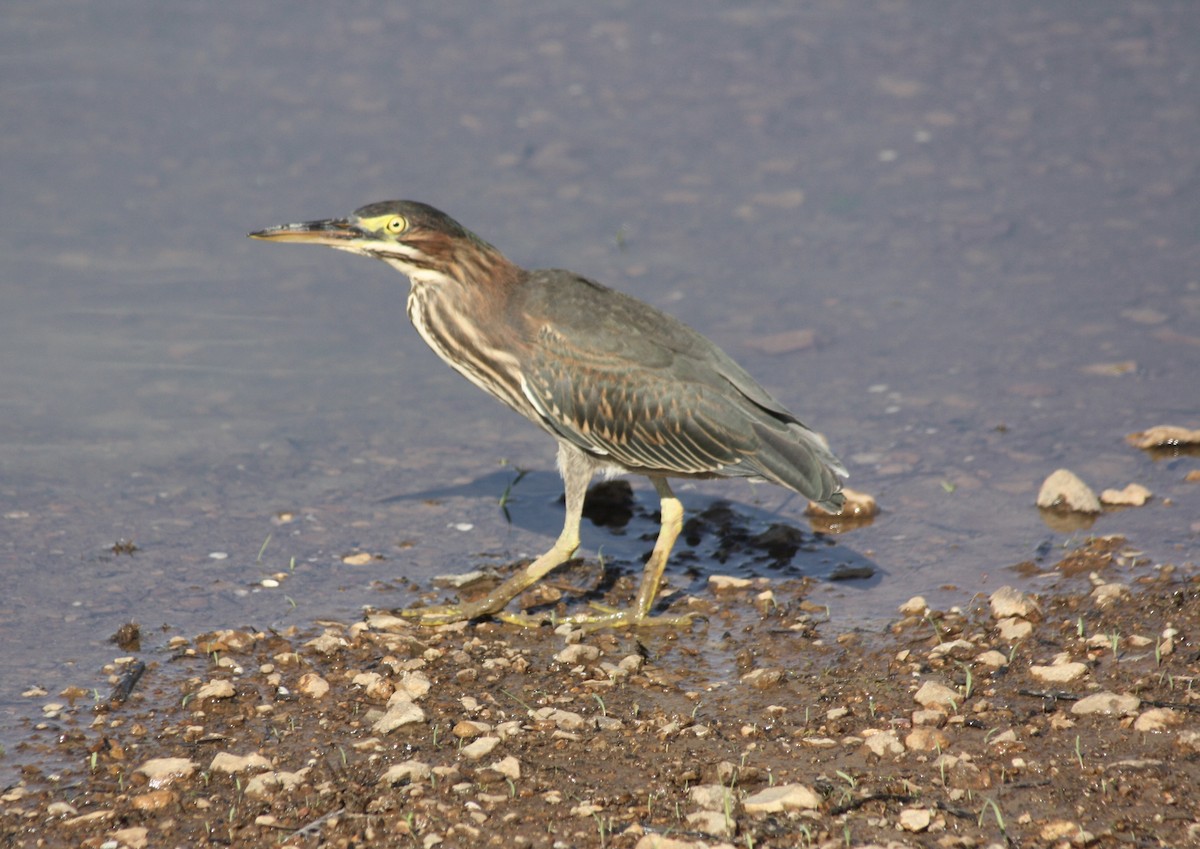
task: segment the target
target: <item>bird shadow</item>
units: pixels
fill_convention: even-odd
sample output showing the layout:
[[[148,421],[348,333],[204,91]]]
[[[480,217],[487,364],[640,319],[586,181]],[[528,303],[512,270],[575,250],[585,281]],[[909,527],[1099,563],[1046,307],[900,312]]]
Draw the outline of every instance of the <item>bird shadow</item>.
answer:
[[[845,535],[837,536],[812,529],[808,521],[752,505],[688,491],[681,496],[685,507],[685,522],[668,566],[669,574],[682,575],[694,584],[704,584],[713,574],[784,579],[807,577],[865,590],[882,582],[881,568],[874,561],[843,543]],[[653,491],[636,491],[625,478],[593,483],[584,505],[583,550],[595,552],[607,567],[637,572],[650,553],[659,530],[659,505]],[[439,500],[454,497],[494,500],[501,522],[553,539],[562,528],[563,510],[562,480],[550,471],[525,471],[508,468],[491,472],[463,484],[431,488],[387,497],[382,502]],[[784,499],[783,508],[802,499]]]

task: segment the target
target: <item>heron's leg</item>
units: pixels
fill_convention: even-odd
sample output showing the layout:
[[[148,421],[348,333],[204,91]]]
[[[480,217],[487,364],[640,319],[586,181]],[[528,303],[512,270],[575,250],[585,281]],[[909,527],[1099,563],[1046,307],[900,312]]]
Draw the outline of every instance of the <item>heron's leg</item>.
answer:
[[[558,464],[564,480],[565,496],[565,518],[563,530],[552,548],[492,590],[484,597],[475,601],[450,605],[404,609],[400,614],[416,619],[423,625],[441,625],[498,613],[511,601],[551,571],[571,559],[580,544],[580,527],[584,500],[594,467],[592,460],[577,449],[560,442],[558,457]]]
[[[650,477],[660,498],[661,506],[661,527],[653,550],[644,567],[642,579],[634,606],[625,610],[609,611],[596,614],[580,614],[568,617],[567,621],[582,625],[586,628],[601,627],[623,627],[653,625],[677,626],[691,624],[693,613],[676,616],[650,616],[650,611],[657,596],[671,551],[682,529],[684,511],[681,503],[675,496],[664,477]]]

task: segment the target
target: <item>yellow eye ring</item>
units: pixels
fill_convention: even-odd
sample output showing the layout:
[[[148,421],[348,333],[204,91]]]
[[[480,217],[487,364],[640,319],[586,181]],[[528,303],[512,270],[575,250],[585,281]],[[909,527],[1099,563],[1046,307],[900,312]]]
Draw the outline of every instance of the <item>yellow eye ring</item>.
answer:
[[[408,222],[402,215],[395,215],[389,220],[385,226],[386,231],[394,235],[398,235],[406,231],[408,227]]]

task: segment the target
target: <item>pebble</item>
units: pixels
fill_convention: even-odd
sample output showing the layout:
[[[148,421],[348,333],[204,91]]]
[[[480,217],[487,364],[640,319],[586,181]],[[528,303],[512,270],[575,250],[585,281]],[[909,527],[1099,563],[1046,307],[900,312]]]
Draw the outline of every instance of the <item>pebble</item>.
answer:
[[[597,646],[577,643],[568,646],[556,654],[553,658],[558,662],[572,665],[587,661],[594,661],[600,656],[600,650]]]
[[[334,633],[330,631],[326,632],[304,644],[305,646],[313,649],[319,653],[325,655],[329,655],[340,650],[348,645],[348,642],[339,634]]]
[[[996,650],[989,650],[981,654],[976,658],[976,662],[986,666],[999,668],[1007,666],[1009,661],[1006,655]]]
[[[1036,503],[1039,508],[1061,510],[1086,513],[1098,513],[1102,509],[1096,494],[1076,475],[1068,469],[1058,469],[1045,479],[1038,494]]]
[[[989,603],[993,618],[998,620],[1014,617],[1027,618],[1039,611],[1036,601],[1026,594],[1010,586],[1004,586],[993,592],[989,598]]]
[[[753,583],[751,579],[744,578],[728,575],[711,575],[709,578],[709,586],[715,591],[721,591],[747,588]]]
[[[1149,489],[1137,483],[1131,483],[1123,489],[1119,490],[1110,488],[1103,491],[1100,496],[1100,500],[1103,504],[1115,506],[1143,506],[1153,495]]]
[[[899,613],[910,616],[921,616],[929,609],[925,597],[917,595],[900,605]]]
[[[232,683],[225,679],[213,679],[200,687],[196,692],[194,696],[199,701],[224,699],[233,697],[236,693],[235,689]]]
[[[250,797],[265,798],[272,796],[276,790],[288,791],[300,786],[303,782],[308,771],[308,767],[296,772],[275,771],[261,773],[249,779],[245,788],[245,794]]]
[[[1151,708],[1140,714],[1135,721],[1133,727],[1135,731],[1144,732],[1163,732],[1170,726],[1180,723],[1183,718],[1177,710],[1169,708]]]
[[[914,700],[925,708],[937,709],[947,712],[955,710],[962,700],[962,695],[956,690],[934,681],[925,681],[914,695]]]
[[[453,735],[461,739],[471,739],[482,736],[492,731],[493,727],[490,723],[470,720],[462,720],[457,723],[452,730]]]
[[[134,771],[148,778],[151,787],[156,789],[168,786],[177,780],[189,778],[197,770],[197,765],[190,759],[179,757],[149,759]]]
[[[488,768],[511,780],[518,780],[521,775],[521,768],[519,760],[515,757],[511,756],[507,756],[489,767]]]
[[[732,794],[728,787],[721,784],[694,785],[688,792],[690,801],[697,806],[705,810],[716,811],[726,811],[732,803]]]
[[[932,822],[933,817],[930,810],[923,808],[909,808],[901,811],[898,818],[898,823],[904,830],[915,833],[927,830]]]
[[[1092,591],[1091,596],[1101,608],[1106,608],[1130,596],[1130,589],[1128,585],[1122,583],[1114,582],[1099,585]]]
[[[297,692],[311,698],[322,698],[328,693],[330,686],[328,682],[317,673],[309,672],[301,676],[296,686]]]
[[[271,762],[264,756],[258,753],[241,756],[226,752],[220,752],[214,756],[209,768],[210,772],[218,772],[233,774],[255,770],[271,769]]]
[[[1032,633],[1033,627],[1031,623],[1021,618],[1012,617],[998,620],[996,625],[1000,638],[1008,642],[1018,642],[1026,638]]]
[[[761,668],[752,671],[742,676],[740,680],[755,689],[762,690],[767,689],[776,685],[783,680],[785,673],[783,669],[777,668]]]
[[[703,810],[686,815],[685,820],[692,830],[716,837],[732,837],[736,822],[723,812]]]
[[[173,791],[166,789],[159,789],[133,796],[130,801],[131,806],[136,810],[147,812],[153,812],[163,810],[176,803],[178,796]]]
[[[112,834],[113,839],[116,840],[117,844],[132,849],[144,849],[148,844],[148,828],[143,826],[131,826],[124,828],[115,830]]]
[[[401,763],[392,765],[381,775],[379,782],[391,785],[426,782],[432,777],[432,770],[428,764],[419,760],[411,759]]]
[[[481,737],[462,747],[460,754],[465,758],[469,760],[478,760],[489,754],[501,743],[500,737],[490,736]]]
[[[905,751],[904,745],[900,741],[896,732],[890,731],[878,731],[867,736],[867,732],[863,731],[865,738],[863,744],[871,753],[881,758],[888,756],[901,756]]]
[[[1140,705],[1140,699],[1135,696],[1104,691],[1082,698],[1072,706],[1071,713],[1078,715],[1096,714],[1113,715],[1125,715],[1135,713]]]
[[[1032,676],[1042,681],[1047,682],[1063,683],[1077,680],[1087,674],[1088,666],[1081,662],[1073,661],[1046,665],[1032,665],[1029,671]]]
[[[373,725],[372,730],[377,733],[386,734],[402,726],[426,721],[426,715],[422,708],[406,698],[396,699],[403,694],[398,691],[389,701],[386,711]]]
[[[905,738],[904,745],[909,751],[939,751],[944,750],[950,745],[950,740],[947,734],[936,727],[922,726],[913,729]]]
[[[776,813],[791,810],[816,810],[820,805],[820,796],[811,788],[801,784],[786,784],[766,788],[743,799],[743,808],[746,813]]]

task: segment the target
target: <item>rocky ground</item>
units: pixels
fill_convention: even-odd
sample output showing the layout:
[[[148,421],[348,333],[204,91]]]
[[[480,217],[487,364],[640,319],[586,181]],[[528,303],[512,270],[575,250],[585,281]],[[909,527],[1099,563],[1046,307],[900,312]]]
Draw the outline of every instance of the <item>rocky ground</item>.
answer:
[[[115,662],[102,677],[62,694],[28,693],[45,704],[45,718],[8,760],[27,764],[21,782],[0,792],[0,842],[11,847],[410,846],[622,847],[975,846],[1182,846],[1200,839],[1200,698],[1193,684],[1200,665],[1200,582],[1169,567],[1151,568],[1119,539],[1096,539],[1054,567],[1077,576],[1078,593],[1039,599],[1006,589],[941,612],[911,600],[888,633],[843,632],[805,600],[805,581],[713,580],[705,594],[674,598],[670,609],[704,614],[689,631],[583,632],[549,626],[531,631],[490,622],[421,630],[383,611],[354,623],[326,622],[310,633],[215,632]],[[633,582],[623,577],[608,592],[613,602],[629,599]]]

